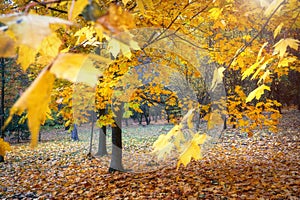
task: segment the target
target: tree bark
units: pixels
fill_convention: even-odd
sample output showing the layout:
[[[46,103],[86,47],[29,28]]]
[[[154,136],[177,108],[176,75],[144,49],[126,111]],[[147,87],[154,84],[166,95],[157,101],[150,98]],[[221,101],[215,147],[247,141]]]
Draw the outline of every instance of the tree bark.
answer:
[[[99,137],[98,148],[98,152],[95,154],[98,156],[104,156],[108,154],[107,151],[106,140],[106,136],[107,130],[106,126],[102,126],[99,130]],[[106,109],[100,109],[99,112],[99,119],[102,116],[106,115],[105,114]]]
[[[2,128],[4,124],[4,99],[5,95],[4,91],[5,87],[5,67],[4,58],[0,58],[1,60],[0,59],[1,71],[1,100],[0,117],[0,138],[4,138],[4,130],[2,130]],[[4,156],[0,155],[0,162],[4,162]]]
[[[110,165],[109,170],[110,173],[112,173],[116,171],[124,171],[124,169],[122,163],[122,121],[122,117],[123,113],[122,106],[120,106],[115,112],[115,120],[114,124],[112,128],[112,153]]]
[[[91,111],[91,122],[92,120],[91,125],[91,129],[90,144],[88,156],[91,156],[92,154],[93,136],[94,131],[95,117],[96,119],[95,114],[95,112],[93,111]]]

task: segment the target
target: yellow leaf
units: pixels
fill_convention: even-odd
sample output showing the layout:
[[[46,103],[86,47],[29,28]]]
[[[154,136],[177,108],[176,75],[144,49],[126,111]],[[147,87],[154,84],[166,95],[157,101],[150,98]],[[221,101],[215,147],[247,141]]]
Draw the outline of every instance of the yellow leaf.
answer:
[[[264,13],[266,17],[267,15],[267,17],[285,0],[273,0],[272,2],[265,11]]]
[[[146,5],[148,9],[152,9],[153,7],[153,1],[151,0],[143,0]]]
[[[20,114],[27,110],[28,122],[28,126],[30,130],[31,134],[31,146],[34,147],[37,145],[40,126],[46,119],[47,114],[48,110],[48,105],[50,101],[50,95],[53,85],[55,79],[53,74],[52,74],[45,68],[25,92],[22,95],[13,106],[10,111],[9,117],[5,123],[6,127],[14,114]]]
[[[214,74],[211,87],[210,86],[210,90],[214,91],[218,84],[223,82],[223,76],[224,78],[223,72],[225,71],[225,67],[218,67],[220,68],[216,68],[214,71]]]
[[[96,69],[94,66],[93,62],[89,57],[89,55],[82,54],[62,53],[64,54],[60,54],[54,62],[50,70],[51,72],[52,73],[56,75],[56,77],[65,79],[70,81],[74,83],[77,82],[82,82],[88,84],[88,85],[93,86],[97,83],[98,79],[98,78],[101,74],[100,70]]]
[[[261,81],[265,81],[267,77],[269,77],[271,73],[270,72],[269,70],[266,70],[259,80],[258,83],[259,85]]]
[[[275,53],[279,52],[279,54],[280,58],[284,58],[283,57],[286,52],[287,47],[294,48],[292,49],[298,50],[298,48],[300,41],[295,39],[289,38],[285,38],[287,39],[282,39],[274,45],[275,51]]]
[[[163,134],[159,136],[157,140],[154,142],[152,147],[154,148],[153,153],[157,153],[158,151],[158,155],[161,154],[160,151],[165,152],[166,152],[166,149],[170,148],[170,144],[169,144],[171,137],[177,134],[181,127],[181,125],[175,125],[167,134]],[[163,153],[162,153],[163,155],[165,154]],[[166,147],[167,146],[169,147]]]
[[[109,51],[112,55],[115,59],[116,58],[120,51],[120,44],[117,40],[113,39],[111,39],[108,44]]]
[[[81,14],[85,7],[88,5],[89,1],[87,0],[78,0],[76,1],[75,2],[75,3],[73,7],[72,6],[72,1],[69,5],[69,18],[72,22],[79,14]]]
[[[120,48],[122,52],[123,55],[129,59],[130,59],[132,54],[131,53],[129,46],[123,43],[120,43]]]
[[[255,63],[244,71],[242,75],[242,80],[243,80],[247,77],[251,75],[254,71],[255,70],[257,69],[264,59],[264,56],[260,61]]]
[[[16,49],[14,41],[8,36],[2,32],[0,30],[0,45],[1,43],[0,52],[0,57],[14,57],[16,54]]]
[[[172,149],[174,148],[174,144],[170,142],[169,142],[167,143],[163,146],[163,147],[159,149],[158,153],[157,157],[158,155],[158,159],[162,159],[164,158],[171,153]]]
[[[280,60],[278,64],[278,67],[285,67],[290,66],[288,65],[292,62],[295,62],[297,59],[297,57],[293,56],[288,56],[290,57],[286,57]]]
[[[49,36],[52,32],[51,27],[50,29],[50,24],[64,24],[71,25],[72,23],[68,21],[58,18],[54,17],[35,15],[29,14],[27,15],[15,14],[13,15],[4,15],[0,16],[0,21],[8,26],[8,30],[13,32],[13,33],[16,38],[18,43],[29,46],[30,47],[36,49],[38,48],[45,37]]]
[[[280,32],[282,28],[283,24],[284,23],[280,23],[277,27],[274,32],[274,40],[276,37]]]
[[[199,144],[203,144],[206,139],[206,134],[199,135],[198,133],[196,134],[195,134],[193,138],[189,144],[186,148],[182,153],[179,158],[179,160],[177,164],[177,169],[179,168],[182,163],[184,166],[188,166],[187,165],[191,160],[193,158],[196,160],[198,160],[202,158],[201,154],[201,150],[199,146]]]
[[[144,4],[142,0],[136,0],[137,5],[141,13],[144,13],[145,11],[145,9]]]
[[[20,45],[19,47],[17,63],[21,65],[22,69],[25,71],[29,66],[31,64],[35,62],[35,58],[38,51],[37,50],[30,47],[26,45]]]
[[[262,51],[268,43],[269,42],[265,42],[260,49],[257,57],[256,62],[258,62],[261,57],[262,53]]]
[[[188,128],[191,129],[193,128],[193,120],[192,122],[194,114],[193,111],[191,114],[187,119]]]
[[[270,87],[265,85],[266,84],[264,84],[260,86],[250,93],[246,99],[246,102],[249,102],[252,101],[255,97],[258,101],[263,93],[264,95],[264,90],[269,90],[270,92]]]
[[[269,59],[262,64],[256,71],[251,78],[251,80],[255,79],[259,73],[260,72],[263,70],[265,70],[265,68],[266,68],[268,63],[274,59],[272,58]]]
[[[213,19],[215,20],[218,19],[218,18],[221,14],[223,10],[223,7],[222,9],[218,8],[212,8],[208,11],[210,12],[209,16]]]
[[[44,39],[41,44],[39,52],[39,61],[38,63],[42,64],[47,65],[52,62],[53,59],[58,55],[59,51],[59,49],[62,43],[60,39],[54,33]]]
[[[139,45],[136,41],[132,40],[129,41],[129,46],[134,50],[140,50],[140,46]]]
[[[130,0],[122,0],[122,2],[126,7],[127,4]]]
[[[4,157],[7,151],[11,151],[11,147],[10,147],[9,143],[4,141],[3,138],[0,138],[0,155]]]

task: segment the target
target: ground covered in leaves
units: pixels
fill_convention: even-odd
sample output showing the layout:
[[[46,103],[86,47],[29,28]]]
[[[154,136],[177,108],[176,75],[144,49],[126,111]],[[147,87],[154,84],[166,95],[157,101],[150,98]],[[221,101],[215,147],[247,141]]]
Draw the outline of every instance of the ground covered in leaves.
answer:
[[[104,157],[87,157],[89,142],[88,134],[79,134],[81,142],[73,142],[68,139],[69,135],[60,130],[43,133],[43,142],[34,150],[30,149],[27,144],[13,145],[13,151],[8,153],[5,163],[0,163],[0,199],[7,199],[96,199],[300,199],[300,111],[285,111],[279,127],[279,133],[273,135],[266,130],[257,130],[251,138],[235,129],[229,129],[224,132],[219,142],[206,153],[203,160],[191,163],[185,168],[176,169],[176,160],[169,158],[164,161],[158,162],[150,153],[152,144],[159,134],[166,132],[170,129],[171,125],[132,126],[124,129],[124,167],[133,169],[133,173],[118,173],[108,174],[109,155]],[[96,138],[92,149],[96,153],[97,149]],[[111,147],[108,145],[109,152]]]

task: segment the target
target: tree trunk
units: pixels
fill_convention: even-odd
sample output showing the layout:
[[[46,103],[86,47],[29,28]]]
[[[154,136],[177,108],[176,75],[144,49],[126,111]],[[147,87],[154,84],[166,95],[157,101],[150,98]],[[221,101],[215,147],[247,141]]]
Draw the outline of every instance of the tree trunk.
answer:
[[[93,136],[94,131],[95,117],[96,119],[95,114],[95,112],[93,111],[91,111],[91,121],[92,119],[91,125],[91,129],[90,144],[88,156],[91,156],[92,154]]]
[[[78,133],[77,126],[75,123],[73,126],[73,130],[71,132],[71,139],[74,141],[79,141]]]
[[[4,99],[5,95],[4,91],[5,87],[5,67],[4,58],[0,58],[1,60],[0,59],[1,71],[1,100],[0,117],[0,138],[4,138],[4,130],[2,130],[2,128],[4,124]],[[0,155],[0,162],[4,162],[4,156]]]
[[[107,131],[106,126],[102,126],[99,130],[99,135],[98,152],[95,154],[98,156],[104,156],[108,154],[107,152],[106,139],[106,135]],[[105,115],[105,113],[106,109],[100,109],[99,112],[99,118],[104,115]]]
[[[121,105],[117,111],[115,111],[115,122],[113,126],[112,127],[112,153],[110,165],[109,170],[110,173],[112,173],[116,171],[124,171],[124,169],[122,163],[122,122],[122,118],[123,112],[122,107]]]

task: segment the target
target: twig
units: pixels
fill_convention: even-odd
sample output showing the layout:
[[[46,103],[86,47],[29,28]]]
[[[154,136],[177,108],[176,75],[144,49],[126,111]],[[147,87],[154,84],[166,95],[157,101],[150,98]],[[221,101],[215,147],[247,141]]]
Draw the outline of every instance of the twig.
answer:
[[[247,47],[251,46],[251,45],[256,38],[263,32],[271,19],[277,11],[285,2],[285,0],[281,2],[268,18],[264,24],[262,25],[261,29],[251,40],[238,50],[238,51],[235,55],[230,61],[227,67],[225,68],[229,68],[235,59],[243,52],[244,52]]]
[[[54,0],[45,2],[41,2],[37,0],[32,0],[33,2],[28,4],[25,8],[24,12],[27,13],[28,13],[28,10],[33,7],[37,5],[40,5],[44,7],[47,7],[48,4],[59,3],[63,2],[64,1],[69,1],[67,0]],[[48,9],[54,11],[66,14],[69,12],[62,10],[50,7],[48,7]]]

